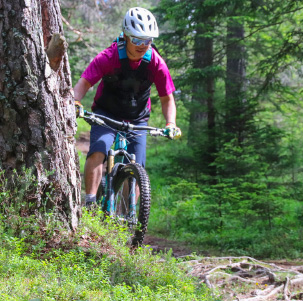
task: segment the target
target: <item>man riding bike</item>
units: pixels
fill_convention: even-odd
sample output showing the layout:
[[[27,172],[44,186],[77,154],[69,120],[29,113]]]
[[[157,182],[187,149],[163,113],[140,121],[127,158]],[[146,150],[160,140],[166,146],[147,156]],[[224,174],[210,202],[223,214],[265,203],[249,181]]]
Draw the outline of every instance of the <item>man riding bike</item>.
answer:
[[[97,55],[83,73],[80,79],[74,88],[75,106],[82,106],[80,102],[90,88],[102,79],[98,86],[92,107],[93,112],[118,120],[128,121],[136,125],[146,125],[150,115],[151,104],[150,97],[151,86],[154,82],[162,105],[162,110],[171,138],[181,136],[181,131],[176,125],[176,108],[173,93],[175,89],[172,79],[166,64],[160,55],[151,46],[153,39],[159,36],[158,27],[155,18],[151,12],[143,8],[136,7],[128,10],[123,20],[122,28],[123,32],[111,46]],[[90,135],[90,147],[85,166],[85,188],[86,192],[85,201],[87,206],[96,202],[96,195],[102,176],[103,163],[105,162],[107,153],[115,139],[115,132],[111,129],[93,124]],[[145,167],[146,153],[146,135],[138,135],[130,139],[129,152],[136,154],[136,162]]]

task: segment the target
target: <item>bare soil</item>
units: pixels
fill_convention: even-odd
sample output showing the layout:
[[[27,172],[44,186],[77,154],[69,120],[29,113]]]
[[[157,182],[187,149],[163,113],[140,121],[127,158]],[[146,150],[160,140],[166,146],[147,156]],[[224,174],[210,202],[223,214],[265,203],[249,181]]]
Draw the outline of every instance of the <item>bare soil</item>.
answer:
[[[87,154],[89,150],[90,132],[81,132],[79,137],[80,138],[76,139],[76,150],[79,151],[80,151],[85,155]]]
[[[149,246],[153,251],[153,253],[158,253],[162,252],[166,253],[172,250],[172,256],[177,257],[177,258],[183,256],[191,255],[192,251],[190,247],[189,246],[176,241],[166,239],[148,235],[145,235],[144,242],[142,243],[146,246]]]

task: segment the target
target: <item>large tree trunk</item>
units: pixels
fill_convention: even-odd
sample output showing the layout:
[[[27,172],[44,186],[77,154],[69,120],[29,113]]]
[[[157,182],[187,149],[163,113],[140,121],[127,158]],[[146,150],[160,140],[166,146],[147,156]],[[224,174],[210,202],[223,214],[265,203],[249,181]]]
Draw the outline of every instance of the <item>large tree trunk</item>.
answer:
[[[225,117],[226,132],[229,133],[229,139],[236,137],[240,143],[243,141],[246,122],[246,100],[245,98],[246,86],[245,47],[243,46],[244,32],[244,26],[237,20],[232,18],[228,21],[227,28],[227,40],[226,55],[227,59],[226,76],[226,119]]]
[[[72,86],[65,41],[63,35],[60,9],[58,0],[0,0],[0,131],[0,167],[5,170],[7,177],[12,169],[19,171],[23,168],[33,168],[37,178],[38,188],[30,195],[26,195],[28,201],[36,201],[36,207],[40,208],[42,200],[47,202],[46,207],[51,208],[55,205],[64,219],[69,221],[72,228],[76,228],[80,211],[80,177],[77,154],[75,150],[74,136],[76,126],[74,108],[72,98]],[[51,175],[46,171],[53,171]]]
[[[214,160],[213,154],[214,154],[216,150],[215,127],[214,91],[214,77],[211,71],[213,64],[213,39],[210,37],[203,37],[212,27],[212,24],[208,24],[206,29],[205,18],[200,18],[204,19],[203,23],[199,24],[196,31],[194,61],[193,67],[200,70],[203,74],[195,83],[193,88],[192,107],[190,111],[190,131],[189,140],[192,141],[198,140],[199,148],[203,142],[203,133],[207,133],[206,139],[204,142],[204,154],[202,154],[203,160],[207,167],[206,172],[211,175],[215,175],[215,168],[210,165]]]

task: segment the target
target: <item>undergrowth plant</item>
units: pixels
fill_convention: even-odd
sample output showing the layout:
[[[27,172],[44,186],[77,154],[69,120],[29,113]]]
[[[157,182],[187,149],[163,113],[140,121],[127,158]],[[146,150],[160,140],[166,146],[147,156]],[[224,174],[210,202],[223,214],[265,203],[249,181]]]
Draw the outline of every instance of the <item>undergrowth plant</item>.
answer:
[[[302,203],[293,197],[293,190],[282,183],[278,176],[273,174],[271,168],[261,160],[254,148],[240,149],[231,144],[220,152],[215,163],[218,169],[222,169],[222,175],[228,164],[230,169],[241,166],[238,162],[245,167],[255,165],[259,167],[252,171],[243,167],[246,173],[234,176],[218,177],[210,183],[210,179],[201,172],[196,178],[191,172],[184,172],[182,177],[176,172],[167,171],[164,165],[177,168],[178,152],[182,149],[182,145],[177,146],[173,152],[168,152],[168,147],[161,145],[154,145],[148,150],[151,155],[158,149],[157,162],[153,159],[149,160],[149,173],[151,177],[152,195],[152,202],[149,227],[149,231],[155,235],[159,235],[191,244],[193,248],[204,254],[220,255],[251,256],[264,259],[269,258],[302,258],[302,240],[297,238],[302,236]]]
[[[178,262],[169,254],[152,255],[152,249],[146,248],[129,249],[129,234],[126,228],[119,225],[109,218],[105,218],[102,211],[97,209],[92,211],[83,210],[78,229],[73,232],[58,220],[54,211],[47,211],[29,215],[20,216],[20,208],[23,204],[14,206],[11,200],[18,201],[12,191],[2,189],[2,207],[0,217],[0,300],[122,300],[215,300],[208,289],[189,276],[178,266]],[[14,197],[8,202],[4,197],[8,195]]]

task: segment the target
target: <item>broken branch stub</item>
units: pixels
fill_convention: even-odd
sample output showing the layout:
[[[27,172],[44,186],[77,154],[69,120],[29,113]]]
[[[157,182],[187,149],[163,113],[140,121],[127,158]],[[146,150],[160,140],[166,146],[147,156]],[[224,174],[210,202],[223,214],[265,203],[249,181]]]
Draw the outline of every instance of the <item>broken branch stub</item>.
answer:
[[[49,59],[50,64],[51,68],[55,71],[57,71],[59,67],[63,57],[67,49],[68,44],[67,43],[64,36],[58,33],[54,33],[50,41],[46,52]]]

